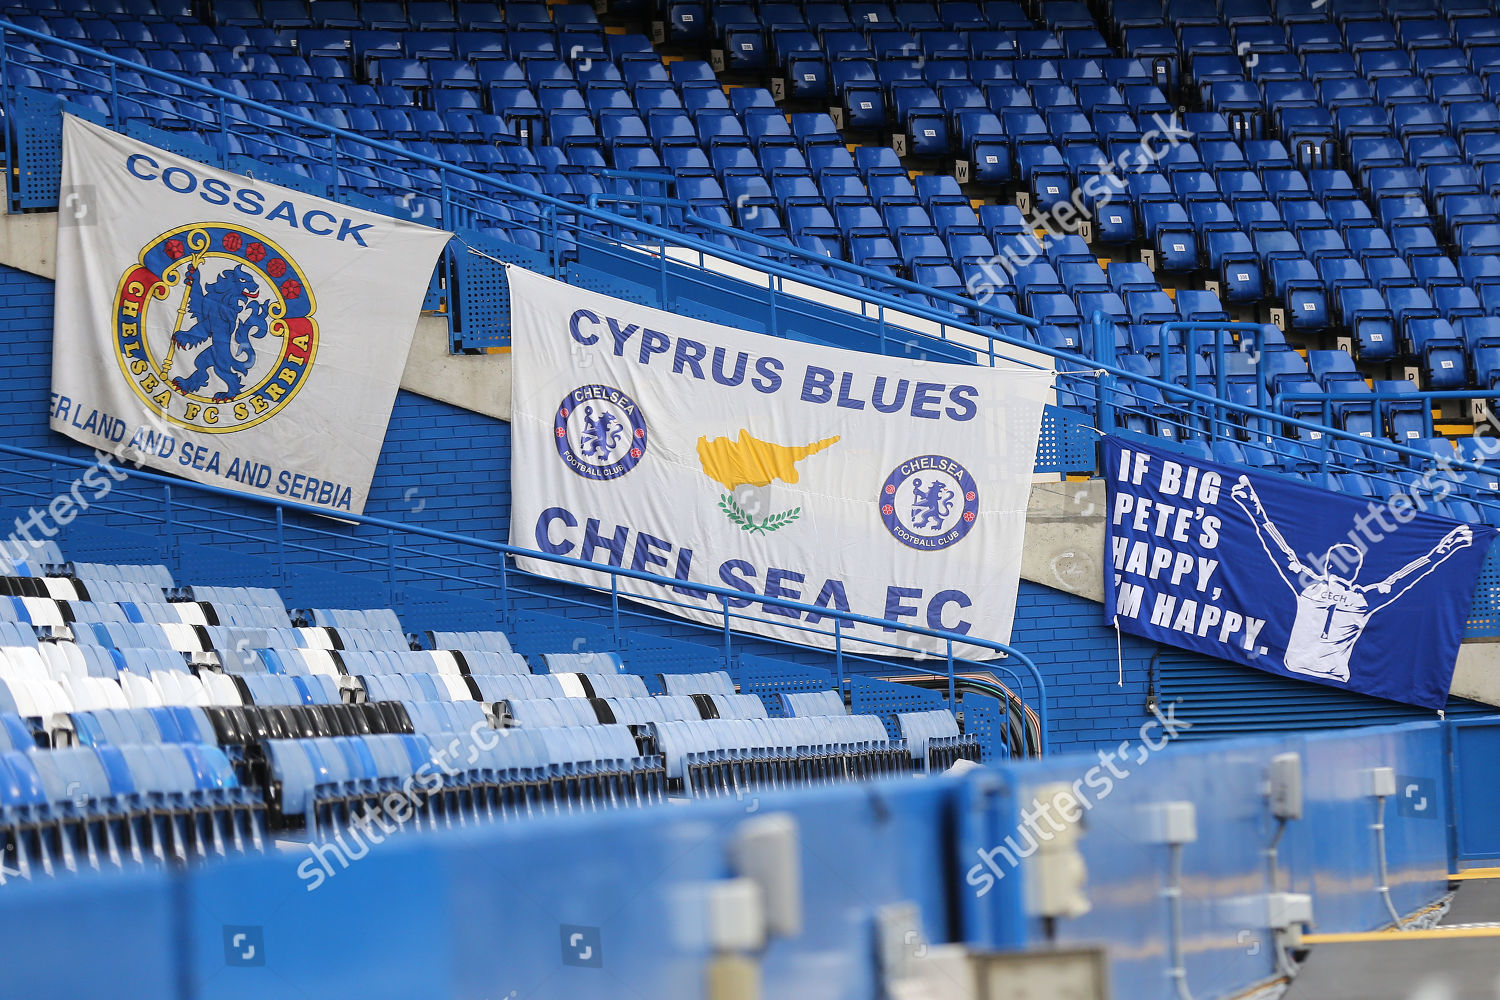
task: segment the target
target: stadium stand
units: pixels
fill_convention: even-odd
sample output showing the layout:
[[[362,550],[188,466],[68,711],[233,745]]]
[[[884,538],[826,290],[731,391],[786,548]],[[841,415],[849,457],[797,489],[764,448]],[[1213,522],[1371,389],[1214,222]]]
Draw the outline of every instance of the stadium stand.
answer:
[[[514,654],[505,632],[425,632],[429,645],[415,650],[391,609],[305,609],[289,613],[274,588],[179,586],[165,566],[70,563],[51,541],[11,565],[34,573],[4,578],[3,589],[59,595],[3,598],[7,645],[0,647],[1,831],[7,859],[25,875],[264,849],[268,837],[300,832],[315,841],[331,837],[420,778],[419,828],[472,819],[664,801],[669,797],[735,794],[758,788],[896,775],[981,757],[981,746],[946,708],[903,716],[895,734],[875,715],[849,714],[830,674],[821,694],[800,695],[796,717],[770,718],[763,696],[738,692],[728,672],[659,674],[656,693],[613,652]],[[105,597],[108,583],[134,582],[133,588]]]

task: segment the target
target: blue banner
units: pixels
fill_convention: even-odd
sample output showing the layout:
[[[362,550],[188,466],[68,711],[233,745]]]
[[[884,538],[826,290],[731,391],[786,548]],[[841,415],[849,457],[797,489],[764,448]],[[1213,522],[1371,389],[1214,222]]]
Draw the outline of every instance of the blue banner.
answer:
[[[1479,569],[1496,532],[1492,527],[1464,524],[1426,512],[1430,499],[1444,497],[1452,486],[1434,474],[1426,489],[1379,501],[1330,492],[1275,475],[1188,457],[1147,444],[1110,437],[1103,442],[1107,501],[1105,612],[1124,632],[1281,675],[1438,710],[1445,704]]]

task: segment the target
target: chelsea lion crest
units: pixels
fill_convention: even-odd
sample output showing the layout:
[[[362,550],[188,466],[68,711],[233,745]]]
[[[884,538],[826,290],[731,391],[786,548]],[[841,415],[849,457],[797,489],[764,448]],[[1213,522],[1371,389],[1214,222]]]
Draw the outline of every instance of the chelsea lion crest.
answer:
[[[121,278],[114,303],[113,332],[118,362],[137,395],[151,408],[176,424],[206,433],[225,433],[256,426],[282,410],[304,385],[316,357],[318,338],[313,291],[297,262],[273,241],[244,227],[194,223],[163,233],[143,248],[137,260]]]
[[[879,500],[881,516],[888,531],[899,541],[913,548],[925,550],[944,549],[962,540],[972,528],[977,518],[979,503],[975,478],[960,462],[941,455],[924,455],[907,460],[893,470],[882,485]]]
[[[647,446],[647,430],[644,417],[637,403],[627,394],[611,386],[596,384],[578,387],[566,394],[556,411],[554,429],[557,450],[564,463],[579,476],[598,481],[617,479],[629,473],[644,456]]]

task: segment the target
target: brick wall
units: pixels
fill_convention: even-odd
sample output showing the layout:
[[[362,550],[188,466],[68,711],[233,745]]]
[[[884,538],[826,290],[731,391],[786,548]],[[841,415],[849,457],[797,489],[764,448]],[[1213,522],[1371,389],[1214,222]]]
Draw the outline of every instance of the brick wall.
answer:
[[[1102,605],[1028,581],[1022,580],[1011,644],[1034,660],[1047,683],[1052,746],[1059,750],[1085,750],[1111,746],[1138,735],[1139,726],[1148,718],[1145,708],[1149,665],[1157,645],[1127,634],[1119,634],[1105,622]],[[1119,683],[1123,659],[1123,686]]]

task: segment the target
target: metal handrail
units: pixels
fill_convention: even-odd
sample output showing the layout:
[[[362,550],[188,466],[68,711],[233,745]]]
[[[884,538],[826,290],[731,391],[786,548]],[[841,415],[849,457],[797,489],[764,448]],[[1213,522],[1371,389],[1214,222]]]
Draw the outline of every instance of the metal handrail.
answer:
[[[1378,447],[1385,451],[1431,461],[1432,455],[1393,441],[1376,441],[1328,424],[1320,424],[1196,391],[1174,383],[1126,372],[1124,376],[1128,381],[1168,391],[1176,396],[1285,426],[1298,428],[1341,439]],[[1260,330],[1263,325],[1237,322],[1163,323],[1164,332],[1171,329]],[[1113,320],[1106,313],[1096,312],[1093,319],[1097,344],[1107,335],[1112,337]],[[1118,370],[1090,361],[1107,375],[1100,377],[1101,393],[1108,386],[1107,377],[1119,377]],[[1473,393],[1459,392],[1458,398],[1483,398],[1487,393],[1477,390]],[[1102,426],[1107,417],[1100,413],[1101,430],[1107,433],[1113,428]],[[1264,372],[1257,366],[1260,377],[1264,378]],[[1074,359],[1076,363],[1085,359]]]
[[[752,602],[779,607],[854,625],[864,625],[926,636],[944,641],[947,649],[947,676],[950,700],[953,696],[957,663],[967,663],[980,670],[989,669],[985,663],[953,656],[954,643],[965,644],[991,650],[1021,664],[1030,674],[1038,689],[1036,709],[1042,729],[1042,753],[1046,750],[1048,715],[1046,703],[1046,683],[1034,661],[1010,645],[978,637],[925,626],[876,618],[849,611],[757,594]],[[336,515],[339,520],[466,545],[512,557],[593,571],[610,576],[612,601],[619,600],[618,580],[622,578],[647,582],[663,588],[683,588],[683,579],[561,556],[470,536],[364,515],[341,512]],[[278,525],[281,511],[292,511],[327,518],[328,510],[270,496],[251,495],[223,488],[116,465],[113,469],[140,480],[201,493],[266,505],[278,509]],[[86,469],[97,466],[95,461],[0,443],[0,453]],[[692,581],[692,590],[724,599],[746,600],[746,591]],[[834,634],[842,646],[842,627],[836,624]],[[727,622],[730,605],[728,600],[721,600]]]

